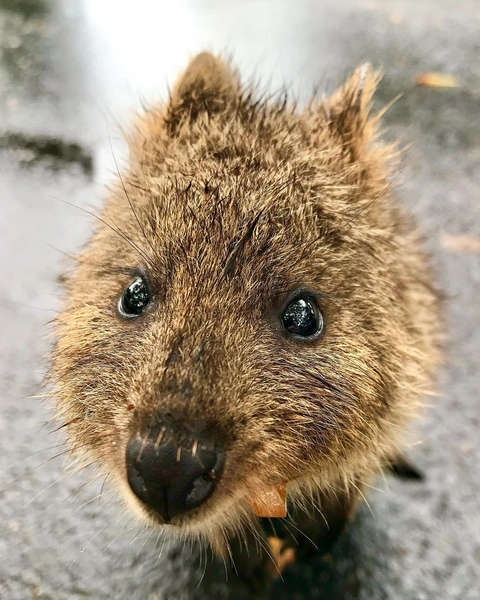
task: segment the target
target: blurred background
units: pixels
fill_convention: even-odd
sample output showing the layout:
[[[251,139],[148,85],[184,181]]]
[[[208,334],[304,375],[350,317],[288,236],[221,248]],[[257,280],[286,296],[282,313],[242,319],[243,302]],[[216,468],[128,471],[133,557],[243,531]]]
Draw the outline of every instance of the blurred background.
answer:
[[[400,138],[407,147],[398,179],[400,200],[416,215],[433,258],[439,284],[446,294],[446,359],[439,385],[440,397],[428,401],[431,406],[413,431],[410,458],[427,476],[422,483],[404,482],[387,476],[369,496],[369,507],[362,505],[349,530],[331,555],[289,568],[275,585],[274,596],[280,599],[357,600],[480,599],[480,318],[480,5],[477,0],[173,0],[0,0],[0,282],[0,502],[0,600],[62,600],[252,598],[239,579],[216,563],[208,564],[203,578],[196,554],[135,528],[105,492],[99,502],[101,483],[91,483],[91,474],[65,475],[60,433],[47,423],[52,403],[35,398],[44,373],[49,345],[47,322],[54,316],[62,293],[56,277],[87,238],[93,220],[79,208],[98,208],[114,167],[111,144],[120,165],[126,154],[118,132],[141,102],[161,99],[190,56],[203,49],[229,53],[245,78],[256,76],[275,90],[286,84],[302,103],[316,88],[331,92],[356,65],[366,60],[385,71],[375,102],[379,109],[401,94],[385,116],[386,139]]]

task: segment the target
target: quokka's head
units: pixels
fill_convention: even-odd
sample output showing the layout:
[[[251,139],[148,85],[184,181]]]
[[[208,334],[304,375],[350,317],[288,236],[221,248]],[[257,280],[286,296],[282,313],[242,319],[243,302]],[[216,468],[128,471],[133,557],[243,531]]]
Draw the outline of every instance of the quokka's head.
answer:
[[[151,109],[136,122],[130,137],[131,162],[112,189],[92,237],[66,281],[67,302],[57,321],[52,371],[59,411],[65,420],[72,449],[89,454],[116,481],[129,503],[152,523],[168,525],[180,534],[212,539],[254,517],[248,500],[283,482],[296,498],[317,486],[328,488],[372,467],[392,446],[395,432],[426,376],[421,367],[422,307],[414,309],[415,303],[432,304],[434,299],[420,281],[423,267],[414,242],[389,197],[388,151],[375,141],[376,121],[368,112],[377,77],[362,67],[330,99],[314,100],[300,112],[282,99],[255,98],[255,89],[243,87],[227,63],[204,52],[194,59],[177,82],[167,104]]]

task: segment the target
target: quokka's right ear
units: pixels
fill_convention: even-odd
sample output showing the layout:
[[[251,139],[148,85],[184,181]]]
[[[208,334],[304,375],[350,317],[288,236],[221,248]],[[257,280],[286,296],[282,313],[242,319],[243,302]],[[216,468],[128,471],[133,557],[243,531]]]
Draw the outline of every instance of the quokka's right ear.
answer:
[[[181,124],[194,121],[204,112],[210,115],[224,111],[233,103],[238,96],[240,85],[237,75],[225,61],[207,52],[202,52],[192,59],[185,70],[176,81],[172,91],[166,117],[168,133],[174,136]]]
[[[377,131],[377,119],[371,116],[371,108],[372,98],[380,79],[380,73],[373,71],[369,64],[364,64],[356,69],[349,79],[323,104],[331,134],[339,138],[347,156],[353,161],[361,160],[365,153],[369,143],[375,138]]]

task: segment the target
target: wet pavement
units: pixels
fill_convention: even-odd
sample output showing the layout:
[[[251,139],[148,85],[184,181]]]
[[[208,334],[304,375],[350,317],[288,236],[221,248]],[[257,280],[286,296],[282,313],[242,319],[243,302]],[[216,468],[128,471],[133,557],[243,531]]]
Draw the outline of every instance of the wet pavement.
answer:
[[[377,484],[332,555],[291,567],[273,589],[275,598],[302,600],[479,600],[480,594],[480,191],[480,6],[476,0],[330,2],[326,0],[264,1],[177,0],[173,2],[102,0],[0,0],[0,276],[3,283],[0,299],[0,600],[153,599],[252,598],[231,572],[226,584],[224,565],[208,562],[204,579],[195,554],[137,526],[108,493],[89,473],[65,474],[60,433],[51,432],[51,403],[29,397],[39,390],[49,346],[47,321],[55,314],[61,291],[56,279],[91,231],[92,220],[82,209],[100,205],[104,183],[113,169],[110,137],[118,160],[125,154],[118,130],[141,100],[160,98],[190,55],[205,48],[233,53],[242,74],[268,78],[273,90],[286,81],[302,101],[317,84],[329,91],[355,66],[366,59],[386,72],[376,98],[379,107],[403,93],[386,114],[387,138],[401,137],[408,147],[399,177],[401,201],[416,214],[433,256],[439,283],[446,295],[447,357],[439,385],[440,397],[427,400],[431,406],[414,430],[410,456],[426,475],[425,482],[403,482],[388,476]],[[415,74],[434,71],[455,75],[460,86],[453,89],[416,87]]]

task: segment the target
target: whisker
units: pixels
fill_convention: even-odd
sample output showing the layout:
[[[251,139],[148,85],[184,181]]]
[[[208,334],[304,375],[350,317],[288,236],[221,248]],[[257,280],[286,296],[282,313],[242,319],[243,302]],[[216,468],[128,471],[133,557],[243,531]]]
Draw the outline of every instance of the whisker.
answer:
[[[101,554],[104,554],[120,537],[126,533],[133,530],[137,526],[133,525],[132,525],[122,530],[106,547],[102,552]]]
[[[110,474],[107,474],[105,477],[100,490],[99,500],[99,504],[101,499],[101,498],[103,494],[104,489],[107,482],[108,478]]]
[[[112,144],[111,137],[107,120],[107,129],[109,140],[110,147],[113,159],[115,164],[116,170],[120,180],[125,196],[127,200],[141,232],[145,240],[150,247],[152,251],[154,256],[157,254],[152,244],[146,234],[145,228],[142,225],[135,210],[132,202],[129,196],[122,176],[119,168]]]
[[[128,237],[125,233],[113,226],[101,217],[95,214],[94,212],[74,204],[68,201],[43,191],[41,193],[49,197],[81,211],[91,216],[99,221],[120,237],[146,261],[156,272],[156,268],[155,264],[149,256]]]
[[[352,481],[352,484],[358,492],[364,501],[368,508],[371,514],[375,519],[376,517],[376,515],[375,515],[371,506],[367,500],[365,496],[359,487]]]
[[[159,553],[154,564],[154,568],[156,567],[160,558],[163,553],[165,547],[166,541],[166,537],[164,537],[163,540],[161,548]],[[158,541],[158,538],[157,539]]]
[[[263,539],[257,530],[249,523],[247,523],[247,526],[253,534],[255,538],[257,538],[261,548],[265,551],[272,564],[280,577],[281,581],[283,581],[283,577],[281,572],[278,567],[277,563],[274,558],[272,554],[269,546],[267,541]]]
[[[71,492],[64,498],[62,502],[66,502],[70,500],[74,503],[75,500],[82,491],[83,490],[90,485],[96,482],[100,479],[101,475],[99,474],[89,479],[81,485],[75,490]]]
[[[85,502],[73,510],[73,513],[76,513],[89,504],[102,497],[100,496],[102,495],[97,495],[90,499]]]
[[[150,533],[147,535],[140,548],[136,553],[135,558],[138,558],[147,543],[154,532],[154,527],[150,528]],[[145,532],[146,528],[146,525],[139,534],[132,540],[131,544],[133,544],[140,535]]]
[[[337,231],[341,231],[348,226],[354,221],[366,210],[391,187],[395,181],[399,176],[398,172],[377,195],[366,204],[343,225]]]
[[[5,303],[14,305],[35,310],[39,310],[40,311],[57,313],[58,311],[54,309],[43,307],[39,307],[20,302],[9,300],[4,298],[0,298],[0,303]]]
[[[102,526],[86,544],[82,547],[80,551],[76,556],[71,563],[68,568],[69,569],[72,567],[79,557],[89,545],[105,528],[111,524],[114,519],[114,517],[112,517],[109,521]]]
[[[36,494],[28,501],[26,503],[23,507],[24,508],[28,507],[32,502],[33,502],[41,495],[49,489],[67,477],[68,473],[64,473],[61,477],[55,480],[41,490]]]

